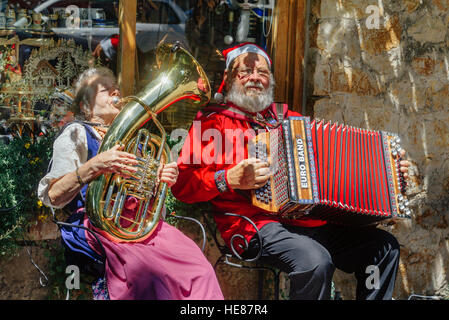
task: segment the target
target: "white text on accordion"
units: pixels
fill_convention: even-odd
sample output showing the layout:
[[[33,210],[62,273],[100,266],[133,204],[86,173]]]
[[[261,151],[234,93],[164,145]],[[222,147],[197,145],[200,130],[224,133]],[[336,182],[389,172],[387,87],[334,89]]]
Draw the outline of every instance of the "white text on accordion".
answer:
[[[297,145],[298,158],[301,183],[301,188],[308,188],[307,175],[307,170],[305,162],[304,147],[303,141],[300,137],[296,139]]]

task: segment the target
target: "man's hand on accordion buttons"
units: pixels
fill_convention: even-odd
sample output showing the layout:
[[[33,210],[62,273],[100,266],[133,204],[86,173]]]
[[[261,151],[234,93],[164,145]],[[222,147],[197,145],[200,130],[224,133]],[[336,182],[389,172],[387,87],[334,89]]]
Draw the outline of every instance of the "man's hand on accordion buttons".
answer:
[[[258,189],[266,184],[270,176],[269,164],[259,159],[253,158],[243,160],[232,168],[227,171],[227,181],[231,189],[240,189],[245,190]]]
[[[409,168],[411,164],[408,160],[402,160],[400,162],[400,172],[402,172],[405,180],[409,178],[409,173],[408,175]],[[400,152],[400,155],[401,159],[405,159],[404,158],[406,152],[403,148]]]

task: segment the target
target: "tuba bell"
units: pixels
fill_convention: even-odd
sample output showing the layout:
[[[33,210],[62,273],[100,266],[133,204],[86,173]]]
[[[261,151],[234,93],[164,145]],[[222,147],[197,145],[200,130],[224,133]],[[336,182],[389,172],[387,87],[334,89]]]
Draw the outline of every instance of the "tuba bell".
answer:
[[[89,183],[86,195],[86,212],[92,224],[97,228],[106,232],[106,236],[110,239],[117,242],[142,241],[150,236],[159,222],[167,191],[167,184],[159,182],[159,174],[162,164],[170,162],[170,150],[166,142],[167,134],[157,116],[167,108],[177,110],[183,114],[195,114],[197,110],[209,102],[211,94],[209,81],[204,71],[197,61],[183,48],[177,44],[161,44],[156,48],[155,63],[150,67],[157,71],[155,76],[137,95],[124,98],[121,102],[123,107],[110,126],[99,148],[99,153],[108,150],[118,143],[125,146],[124,151],[135,154],[139,163],[137,172],[125,177],[113,173],[101,175]],[[132,210],[128,210],[126,203],[130,198],[134,201]]]

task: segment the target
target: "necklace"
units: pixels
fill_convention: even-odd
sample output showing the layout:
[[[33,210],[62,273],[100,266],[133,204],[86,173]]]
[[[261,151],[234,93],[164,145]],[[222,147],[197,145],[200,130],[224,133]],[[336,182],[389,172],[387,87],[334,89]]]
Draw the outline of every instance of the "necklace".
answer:
[[[92,122],[86,121],[82,121],[85,123],[93,127],[95,126],[97,127],[101,127],[108,128],[109,126],[110,125],[106,125],[102,123]]]
[[[84,123],[89,125],[100,135],[101,139],[103,139],[109,127],[110,126],[100,123],[85,121],[83,121]]]
[[[103,139],[108,129],[108,127],[104,126],[93,126],[94,129],[101,137]]]
[[[234,108],[236,111],[240,111],[243,115],[250,119],[255,123],[262,127],[269,129],[274,129],[280,126],[282,122],[277,122],[273,124],[268,121],[260,112],[251,112],[244,110],[243,110],[239,107],[235,105],[231,105],[230,108]],[[271,114],[271,110],[267,113]]]

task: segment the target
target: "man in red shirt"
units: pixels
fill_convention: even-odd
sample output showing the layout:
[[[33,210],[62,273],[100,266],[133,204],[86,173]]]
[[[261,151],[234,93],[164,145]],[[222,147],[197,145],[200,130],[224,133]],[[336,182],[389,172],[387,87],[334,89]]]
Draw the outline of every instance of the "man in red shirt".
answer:
[[[337,226],[309,217],[285,221],[264,212],[251,204],[250,190],[259,188],[266,184],[270,175],[270,167],[268,163],[248,156],[247,142],[260,130],[270,129],[270,123],[300,114],[288,109],[286,105],[273,103],[274,80],[271,71],[271,61],[265,51],[253,44],[246,43],[224,51],[226,62],[223,84],[219,91],[225,90],[224,104],[210,105],[198,114],[190,130],[178,159],[179,173],[178,181],[172,188],[173,195],[182,202],[190,203],[210,201],[217,213],[235,213],[250,218],[260,230],[263,245],[262,258],[288,274],[290,279],[290,299],[330,299],[333,271],[337,268],[349,273],[354,273],[358,281],[357,299],[391,299],[399,260],[399,245],[394,236],[387,232],[373,227],[358,228]],[[252,226],[241,218],[216,214],[214,218],[223,239],[229,246],[231,237],[235,234],[242,235],[250,243],[245,255],[258,250],[258,242],[253,238],[255,231]],[[401,169],[407,176],[409,163],[404,160]],[[369,277],[373,275],[378,276],[373,283]]]

